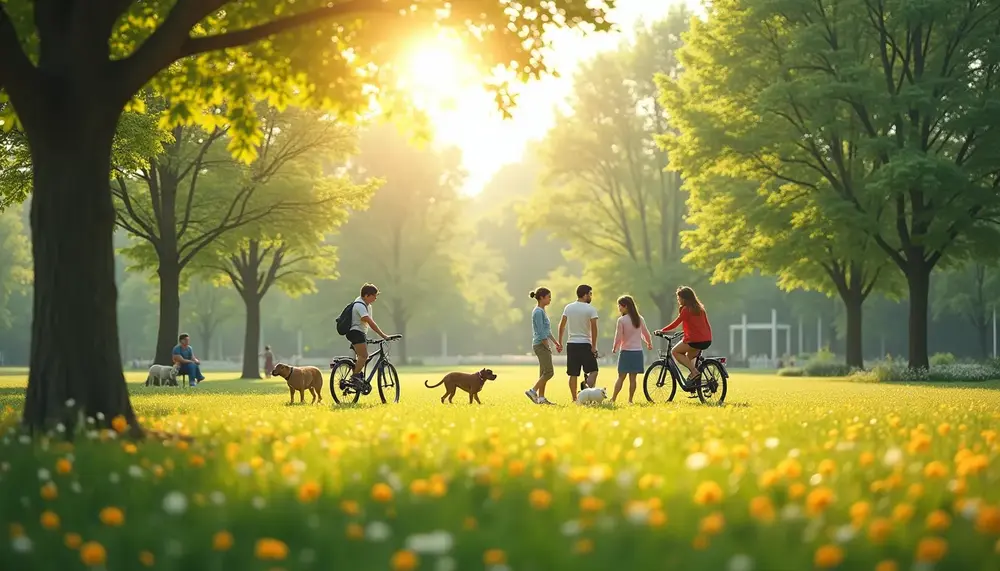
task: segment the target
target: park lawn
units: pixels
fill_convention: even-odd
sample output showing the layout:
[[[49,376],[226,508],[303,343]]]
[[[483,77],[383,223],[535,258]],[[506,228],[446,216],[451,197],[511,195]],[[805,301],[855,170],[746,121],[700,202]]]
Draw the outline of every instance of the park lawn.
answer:
[[[535,372],[531,367],[502,367],[482,396],[483,406],[438,403],[442,390],[421,387],[423,379],[439,380],[441,369],[402,369],[402,403],[382,406],[375,391],[354,407],[333,408],[327,386],[322,406],[288,406],[283,382],[228,380],[222,373],[193,390],[141,387],[142,374],[129,376],[134,405],[147,426],[194,436],[194,442],[124,442],[109,434],[83,436],[72,446],[55,441],[25,442],[14,429],[23,397],[24,376],[0,375],[0,523],[12,539],[0,542],[0,559],[11,569],[83,569],[105,557],[105,569],[298,569],[407,570],[694,569],[779,571],[824,568],[869,570],[886,560],[907,571],[920,561],[938,563],[917,569],[994,570],[1000,568],[1000,439],[1000,383],[954,386],[893,386],[733,373],[726,407],[707,407],[685,398],[666,404],[610,407],[534,406],[523,395]],[[553,380],[547,395],[558,404],[569,401],[564,379]]]

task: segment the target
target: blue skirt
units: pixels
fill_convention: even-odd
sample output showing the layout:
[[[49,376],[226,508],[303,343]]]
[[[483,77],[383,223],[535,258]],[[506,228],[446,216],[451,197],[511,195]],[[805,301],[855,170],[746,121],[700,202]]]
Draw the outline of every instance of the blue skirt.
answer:
[[[644,372],[644,358],[642,350],[633,350],[631,351],[621,351],[618,360],[618,373],[640,373]]]

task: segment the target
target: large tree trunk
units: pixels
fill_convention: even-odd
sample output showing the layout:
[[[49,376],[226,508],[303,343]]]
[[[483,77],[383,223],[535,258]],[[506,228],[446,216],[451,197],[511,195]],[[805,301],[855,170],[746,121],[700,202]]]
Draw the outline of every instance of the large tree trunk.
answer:
[[[658,310],[660,323],[656,324],[647,321],[647,326],[651,331],[662,327],[672,322],[676,317],[678,310],[676,303],[675,298],[669,294],[664,293],[662,294],[651,294],[651,297]]]
[[[929,289],[931,268],[927,268],[925,264],[919,261],[911,262],[906,273],[909,296],[909,315],[908,336],[909,368],[929,368],[928,343],[928,317]]]
[[[860,291],[852,291],[843,298],[846,314],[846,334],[845,343],[846,363],[849,367],[864,368],[863,347],[862,318],[864,297]]]
[[[33,432],[48,429],[61,422],[71,434],[81,411],[86,417],[99,417],[98,425],[106,426],[119,414],[132,426],[138,429],[123,373],[118,333],[113,237],[115,216],[109,185],[111,146],[120,111],[95,103],[93,94],[86,98],[75,90],[47,84],[40,96],[46,96],[42,114],[31,115],[25,123],[33,164],[33,195],[30,214],[34,263],[32,338],[29,375],[22,423]]]
[[[260,309],[261,296],[255,295],[256,287],[245,291],[243,295],[246,311],[246,319],[243,355],[242,379],[260,379],[259,352],[261,316]]]
[[[158,268],[159,288],[159,314],[156,347],[154,360],[156,364],[167,365],[172,362],[172,351],[178,340],[180,321],[180,294],[179,290],[180,268],[175,264],[168,261],[161,260]]]

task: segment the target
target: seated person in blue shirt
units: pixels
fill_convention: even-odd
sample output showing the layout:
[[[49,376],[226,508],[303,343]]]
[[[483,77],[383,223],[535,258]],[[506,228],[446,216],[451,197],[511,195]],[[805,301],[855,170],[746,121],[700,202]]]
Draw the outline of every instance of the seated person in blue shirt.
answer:
[[[173,356],[173,362],[179,366],[180,373],[188,375],[190,385],[193,386],[198,382],[202,382],[205,378],[200,371],[200,360],[194,356],[193,349],[190,345],[190,339],[188,334],[182,333],[179,337],[179,344],[175,346],[172,352]]]

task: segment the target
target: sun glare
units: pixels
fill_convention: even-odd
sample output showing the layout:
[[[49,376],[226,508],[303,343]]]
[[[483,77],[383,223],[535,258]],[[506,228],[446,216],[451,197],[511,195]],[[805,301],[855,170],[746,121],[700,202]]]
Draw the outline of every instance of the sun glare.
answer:
[[[413,91],[414,95],[432,105],[446,105],[460,95],[462,91],[475,87],[473,77],[474,71],[470,63],[462,57],[460,44],[440,37],[418,43],[406,57],[403,76],[406,86]]]

